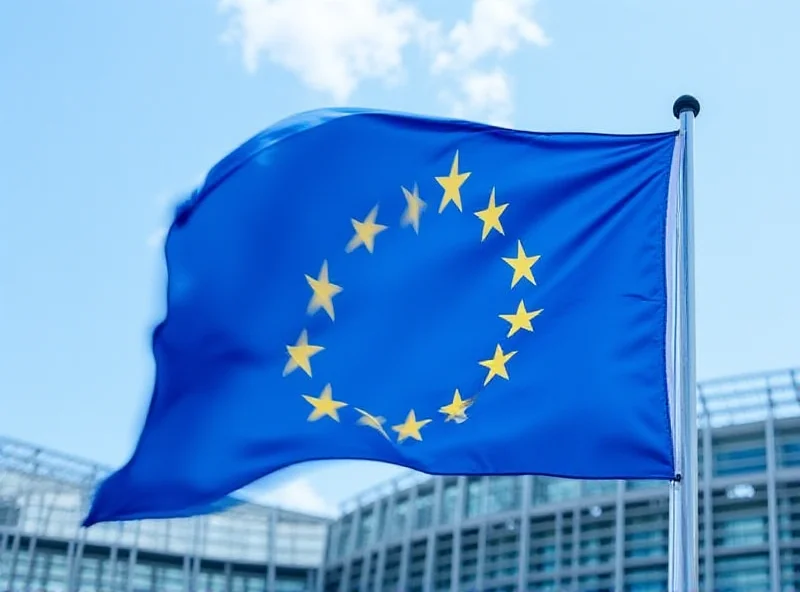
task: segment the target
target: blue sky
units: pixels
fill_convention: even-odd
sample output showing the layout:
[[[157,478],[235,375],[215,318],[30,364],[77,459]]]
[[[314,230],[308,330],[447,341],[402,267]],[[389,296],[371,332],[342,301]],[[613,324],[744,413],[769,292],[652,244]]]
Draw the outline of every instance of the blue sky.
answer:
[[[298,110],[344,104],[459,116],[544,131],[652,132],[675,128],[670,105],[686,91],[699,97],[703,109],[696,128],[696,227],[698,376],[702,378],[800,365],[800,202],[797,191],[800,84],[792,66],[800,51],[798,2],[672,2],[557,0],[478,0],[433,3],[402,0],[141,0],[125,2],[51,0],[47,2],[0,2],[0,433],[115,465],[124,462],[132,449],[150,392],[153,370],[149,347],[150,330],[163,314],[164,278],[160,239],[175,200],[227,152],[264,127]],[[317,509],[345,498],[399,470],[356,462],[299,469],[277,480],[262,498]]]

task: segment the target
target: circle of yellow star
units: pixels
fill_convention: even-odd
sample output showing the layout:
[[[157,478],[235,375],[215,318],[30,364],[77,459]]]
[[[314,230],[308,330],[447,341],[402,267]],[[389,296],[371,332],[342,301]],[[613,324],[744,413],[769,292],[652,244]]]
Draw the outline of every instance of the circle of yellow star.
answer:
[[[517,256],[513,258],[504,257],[501,259],[511,266],[514,272],[511,284],[512,289],[522,278],[528,279],[532,284],[536,285],[535,279],[532,273],[532,266],[540,259],[539,255],[530,257],[526,255],[521,240],[518,240]]]
[[[419,233],[420,214],[424,211],[427,205],[419,196],[419,192],[417,184],[415,184],[412,192],[401,186],[407,205],[405,210],[402,215],[401,222],[401,226],[406,226],[411,225],[416,233]]]
[[[339,423],[338,409],[347,406],[347,403],[334,400],[332,396],[332,388],[330,384],[326,384],[319,397],[315,397],[307,395],[301,395],[307,402],[314,407],[307,419],[310,422],[316,421],[326,416],[332,418]]]
[[[505,354],[498,343],[493,358],[479,362],[480,365],[486,367],[489,371],[483,385],[486,386],[495,376],[499,376],[507,380],[510,379],[505,365],[518,351],[512,351]]]
[[[454,421],[457,423],[462,423],[467,420],[466,410],[472,405],[473,399],[470,398],[463,400],[458,389],[456,389],[451,403],[448,404],[439,408],[439,412],[446,415],[445,421]]]
[[[313,293],[307,309],[310,315],[321,309],[325,310],[331,320],[335,320],[333,298],[344,290],[329,280],[328,260],[324,260],[318,278],[304,275]],[[344,248],[349,254],[362,245],[370,254],[374,252],[376,236],[389,227],[376,221],[380,204],[376,204],[363,220],[350,219],[355,233]],[[459,171],[460,152],[456,149],[448,176],[436,176],[435,180],[444,190],[438,210],[441,214],[451,202],[463,213],[461,189],[472,173]],[[289,358],[284,369],[284,377],[299,367],[312,376],[310,358],[326,348],[309,344],[307,331],[303,330],[295,345],[286,345]],[[331,384],[326,384],[319,396],[301,395],[313,408],[306,421],[313,422],[327,417],[340,422],[338,410],[349,404],[333,399]],[[485,241],[493,230],[504,236],[506,232],[500,219],[510,204],[497,204],[496,187],[492,187],[486,208],[473,213],[482,223],[481,242]],[[521,240],[517,240],[517,257],[501,257],[513,270],[512,289],[524,278],[532,284],[537,285],[532,270],[541,255],[529,256],[525,251]],[[400,226],[411,226],[419,234],[421,215],[428,206],[420,197],[418,184],[414,183],[412,191],[400,185],[406,204],[400,220]],[[487,372],[483,385],[487,386],[496,376],[509,381],[507,365],[518,351],[504,352],[501,345],[497,344],[492,358],[478,362]],[[528,311],[522,299],[515,313],[497,315],[511,326],[506,337],[511,337],[520,330],[534,331],[532,322],[544,309]],[[411,409],[403,422],[390,427],[397,435],[397,442],[401,443],[408,439],[423,441],[421,430],[433,419],[417,419],[415,410]],[[468,419],[467,410],[475,403],[475,397],[464,399],[456,388],[452,400],[437,410],[445,416],[445,422],[463,423]],[[356,423],[373,429],[391,441],[385,427],[386,419],[353,406],[360,416]]]
[[[508,206],[508,204],[495,205],[495,188],[492,188],[487,208],[474,213],[483,223],[481,241],[483,242],[493,229],[504,235],[504,230],[500,221],[500,217]]]
[[[413,408],[408,414],[404,422],[398,425],[392,426],[392,430],[398,433],[398,442],[402,442],[408,438],[411,438],[418,441],[422,441],[422,436],[420,432],[420,429],[432,421],[431,419],[417,420]]]
[[[459,153],[457,150],[454,159],[452,163],[450,172],[448,176],[438,176],[434,178],[444,190],[444,194],[439,207],[439,213],[443,212],[446,206],[451,202],[455,204],[459,211],[463,211],[462,208],[460,188],[471,174],[470,172],[462,173],[458,173],[459,159]]]
[[[517,310],[514,314],[500,314],[499,317],[511,324],[507,337],[510,337],[515,334],[518,330],[522,329],[533,332],[533,327],[531,321],[536,317],[543,312],[543,309],[532,311],[526,311],[524,300],[520,300]]]
[[[313,294],[308,306],[308,313],[313,314],[322,307],[333,321],[335,316],[332,299],[344,289],[330,282],[328,275],[328,263],[326,259],[323,264],[318,278],[314,278],[306,274],[305,277],[313,292]]]
[[[324,350],[324,347],[315,345],[309,345],[307,331],[303,330],[297,342],[294,346],[286,346],[290,358],[284,368],[283,373],[284,377],[299,367],[305,371],[308,376],[312,376],[310,360],[311,357]]]
[[[376,223],[376,219],[379,207],[377,204],[370,212],[364,221],[359,221],[351,218],[351,222],[355,231],[354,235],[348,243],[345,249],[348,253],[353,251],[358,247],[362,245],[366,248],[368,252],[372,253],[374,249],[374,240],[377,235],[389,227]]]

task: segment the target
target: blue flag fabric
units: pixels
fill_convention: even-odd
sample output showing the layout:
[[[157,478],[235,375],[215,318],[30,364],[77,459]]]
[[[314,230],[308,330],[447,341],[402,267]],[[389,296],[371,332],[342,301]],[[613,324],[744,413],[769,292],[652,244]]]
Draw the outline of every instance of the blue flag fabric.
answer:
[[[193,515],[266,474],[294,464],[320,459],[365,459],[393,463],[432,474],[545,475],[579,478],[671,479],[675,473],[669,411],[669,218],[672,170],[679,134],[618,135],[529,133],[458,121],[352,109],[310,112],[285,120],[249,140],[214,167],[201,188],[179,209],[165,244],[168,272],[167,315],[152,336],[157,375],[150,407],[132,459],[100,485],[86,522]]]

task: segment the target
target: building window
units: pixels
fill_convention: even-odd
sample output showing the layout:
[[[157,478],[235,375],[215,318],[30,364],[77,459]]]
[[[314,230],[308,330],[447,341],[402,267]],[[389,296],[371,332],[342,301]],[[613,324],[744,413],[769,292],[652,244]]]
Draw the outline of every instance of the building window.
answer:
[[[442,500],[440,522],[442,524],[452,524],[455,518],[455,514],[457,502],[458,490],[458,486],[457,482],[445,483],[442,493]]]
[[[583,497],[597,497],[614,495],[617,490],[617,481],[597,480],[583,481]]]
[[[386,527],[388,506],[386,499],[379,504],[377,511],[378,512],[377,529],[377,538],[380,540],[387,536]]]
[[[350,515],[343,520],[340,524],[339,538],[336,544],[337,550],[336,557],[344,557],[349,551],[347,546],[352,528],[353,515]]]
[[[374,529],[375,519],[374,510],[370,509],[362,513],[357,532],[356,541],[356,549],[361,549],[370,542],[370,538]]]
[[[714,456],[713,466],[715,476],[721,476],[762,472],[766,471],[766,453],[764,440],[759,438],[742,441],[741,439],[721,441],[714,446]]]
[[[473,517],[482,513],[482,507],[483,479],[478,477],[479,478],[470,478],[467,482],[465,513],[466,517]]]
[[[545,477],[537,477],[534,479],[533,492],[533,504],[546,504],[561,501],[580,498],[580,481]]]
[[[418,492],[418,496],[416,502],[416,507],[414,528],[419,529],[424,529],[430,527],[433,521],[433,504],[434,494],[430,489],[423,492]]]
[[[488,488],[487,511],[489,514],[515,510],[519,508],[521,483],[519,479],[514,477],[495,477],[488,480]]]
[[[747,517],[749,518],[730,519],[722,521],[718,524],[719,534],[716,541],[719,546],[726,547],[733,547],[765,544],[767,541],[767,528],[766,519],[759,517]]]
[[[394,537],[398,537],[404,534],[408,516],[409,504],[408,496],[396,501],[392,518],[390,536]]]
[[[715,585],[717,589],[733,592],[745,592],[769,589],[769,559],[767,554],[758,554],[760,555],[741,556],[718,558],[715,562]]]

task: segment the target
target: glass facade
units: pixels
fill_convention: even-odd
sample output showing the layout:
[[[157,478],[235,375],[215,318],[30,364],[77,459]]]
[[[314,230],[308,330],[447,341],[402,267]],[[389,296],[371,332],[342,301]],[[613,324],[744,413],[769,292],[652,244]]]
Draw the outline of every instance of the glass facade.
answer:
[[[667,484],[658,482],[584,481],[528,476],[487,478],[473,477],[415,478],[409,486],[394,484],[384,493],[363,496],[330,528],[337,547],[328,549],[324,571],[324,592],[521,592],[526,591],[579,592],[663,592],[666,588],[669,516]],[[699,409],[701,591],[707,592],[789,592],[800,588],[800,373],[791,371],[701,384]],[[348,533],[380,510],[391,528],[373,529],[354,548]]]
[[[207,592],[283,592],[316,590],[316,581],[323,558],[328,521],[317,517],[247,503],[222,513],[197,518],[103,524],[86,529],[78,528],[95,483],[106,474],[105,470],[88,463],[11,440],[0,438],[0,590],[64,592],[118,591],[123,592],[180,592],[192,590]]]
[[[396,481],[349,504],[335,521],[248,503],[219,514],[188,519],[105,524],[79,529],[92,488],[107,472],[88,463],[0,437],[0,591],[61,592],[301,592],[533,592],[663,592],[666,588],[669,517],[667,484],[647,481],[583,481],[541,477],[410,476],[411,481]],[[698,389],[701,591],[706,592],[794,592],[800,587],[800,371],[789,371],[706,383]]]

